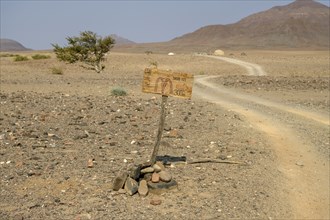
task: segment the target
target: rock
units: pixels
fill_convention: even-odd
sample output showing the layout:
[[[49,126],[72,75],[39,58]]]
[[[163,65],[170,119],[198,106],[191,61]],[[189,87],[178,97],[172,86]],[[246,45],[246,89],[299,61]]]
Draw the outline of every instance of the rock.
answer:
[[[124,185],[128,175],[126,172],[123,172],[121,173],[114,179],[112,189],[116,191],[117,191],[122,188],[123,188]]]
[[[159,205],[163,202],[159,199],[151,199],[150,204],[153,205]]]
[[[118,190],[118,193],[121,194],[125,194],[126,192],[126,190],[122,188]]]
[[[129,177],[126,179],[125,186],[126,187],[124,187],[127,193],[132,196],[133,195],[138,191],[138,185],[137,181]]]
[[[75,219],[84,220],[88,220],[92,219],[92,216],[90,214],[86,213],[85,214],[81,214]]]
[[[5,140],[5,134],[1,134],[0,136],[0,140]]]
[[[37,174],[33,171],[31,170],[29,170],[27,174],[28,176],[32,176]]]
[[[154,172],[154,168],[152,167],[148,167],[141,170],[142,175],[143,174],[148,173],[153,173]]]
[[[153,190],[162,189],[170,189],[175,187],[176,185],[177,187],[177,182],[174,180],[169,181],[171,182],[163,182],[161,181],[157,183],[154,183],[150,181],[148,183],[149,189]]]
[[[117,144],[117,142],[110,142],[109,145],[112,146],[116,146]]]
[[[159,167],[160,167],[161,170],[165,170],[165,167],[161,161],[158,161],[154,164],[157,165]],[[158,172],[158,171],[154,170],[157,172]],[[161,171],[159,171],[159,172],[160,172]]]
[[[298,166],[303,167],[304,165],[302,161],[297,161],[296,164]]]
[[[143,179],[147,181],[150,181],[152,177],[152,174],[150,173],[146,173],[145,175],[144,173]]]
[[[147,184],[147,181],[145,180],[141,180],[139,184],[138,191],[139,195],[142,196],[147,196],[148,192],[149,192]]]
[[[74,140],[85,139],[83,138],[88,138],[88,135],[86,134],[82,134],[80,135],[76,135],[74,138]],[[86,126],[87,126],[87,125],[86,124]]]
[[[160,180],[164,181],[165,182],[170,182],[172,178],[171,174],[169,172],[165,171],[161,171],[160,173],[159,171]]]
[[[55,134],[47,133],[48,137],[50,137],[55,140],[61,140],[61,138]]]
[[[87,163],[87,167],[90,168],[92,168],[94,165],[93,159],[89,159]]]
[[[176,138],[180,137],[179,133],[177,129],[174,129],[170,131],[168,135],[168,137],[172,138]]]
[[[164,129],[166,131],[170,131],[172,128],[169,126],[165,126]]]
[[[135,166],[130,169],[129,176],[133,179],[138,180],[141,174],[141,165],[136,165],[138,166]]]
[[[140,163],[141,169],[143,169],[151,166],[151,162],[149,161],[141,164]]]
[[[227,158],[228,157],[224,155],[220,155],[218,158],[222,160],[226,160]]]
[[[162,169],[158,164],[154,164],[153,167],[155,172],[159,172],[163,170]]]
[[[160,177],[159,173],[156,173],[156,172],[152,174],[151,181],[154,183],[158,183],[160,181]]]

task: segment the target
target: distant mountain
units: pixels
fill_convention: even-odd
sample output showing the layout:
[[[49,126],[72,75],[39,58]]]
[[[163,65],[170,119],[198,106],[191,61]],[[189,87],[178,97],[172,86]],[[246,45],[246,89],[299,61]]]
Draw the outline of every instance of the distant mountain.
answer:
[[[0,51],[26,51],[31,49],[26,48],[20,43],[14,40],[8,39],[0,39]]]
[[[115,34],[111,34],[110,36],[114,39],[115,39],[116,43],[115,45],[123,45],[136,44],[136,43],[132,41],[122,37]]]
[[[297,0],[294,2],[284,6],[277,6],[265,11],[250,15],[236,23],[227,25],[214,25],[203,27],[193,32],[174,39],[168,42],[168,45],[179,45],[182,47],[227,48],[253,48],[257,49],[270,48],[329,48],[329,7],[320,3],[310,0]]]

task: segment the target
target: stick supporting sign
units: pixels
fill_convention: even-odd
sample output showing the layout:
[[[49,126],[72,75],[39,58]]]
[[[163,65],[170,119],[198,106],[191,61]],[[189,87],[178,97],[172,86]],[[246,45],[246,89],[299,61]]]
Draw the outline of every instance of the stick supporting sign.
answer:
[[[159,148],[162,135],[164,128],[165,121],[166,115],[166,107],[168,96],[163,95],[162,98],[161,109],[161,113],[159,126],[158,130],[157,137],[153,152],[150,160],[152,165],[156,162],[156,157],[158,153]]]
[[[176,73],[169,71],[153,69],[146,68],[144,72],[143,86],[142,91],[146,93],[162,94],[161,112],[159,128],[157,134],[157,138],[151,158],[151,164],[153,165],[156,161],[156,157],[158,153],[159,148],[161,139],[163,133],[166,115],[166,108],[168,96],[176,97],[181,98],[191,98],[192,94],[193,80],[193,75],[186,73]]]

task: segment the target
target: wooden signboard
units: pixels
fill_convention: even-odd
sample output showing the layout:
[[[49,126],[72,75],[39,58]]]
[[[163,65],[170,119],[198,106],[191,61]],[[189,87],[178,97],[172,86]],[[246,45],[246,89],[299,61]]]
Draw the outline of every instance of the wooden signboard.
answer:
[[[144,72],[143,85],[143,89],[142,87],[143,92],[148,93],[152,93],[181,98],[191,98],[192,95],[193,79],[194,78],[192,74],[184,73],[177,73],[169,71],[163,70],[146,68]]]

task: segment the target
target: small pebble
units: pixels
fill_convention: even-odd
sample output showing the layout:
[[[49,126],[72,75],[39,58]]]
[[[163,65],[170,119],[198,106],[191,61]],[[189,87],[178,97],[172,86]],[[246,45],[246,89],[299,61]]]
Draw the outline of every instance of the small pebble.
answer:
[[[94,166],[93,159],[89,159],[87,163],[88,168],[92,168]]]
[[[154,183],[158,183],[160,181],[160,177],[159,173],[156,173],[156,172],[152,174],[151,181]]]
[[[165,170],[165,167],[161,161],[157,161],[155,164],[159,166],[161,169],[161,170]]]
[[[154,164],[153,167],[155,172],[159,172],[163,169],[157,164]]]
[[[159,199],[152,199],[150,202],[151,205],[159,205],[163,202]]]
[[[298,166],[303,167],[304,165],[302,161],[297,161],[296,164]]]
[[[153,173],[154,172],[154,168],[152,167],[148,167],[141,170],[142,175],[143,174],[148,173]]]
[[[138,191],[139,195],[142,196],[147,196],[149,189],[148,191],[147,181],[145,180],[141,180],[139,184]]]

